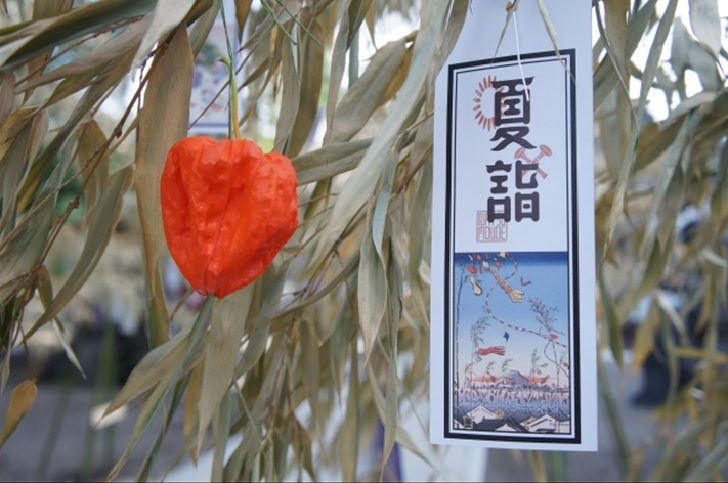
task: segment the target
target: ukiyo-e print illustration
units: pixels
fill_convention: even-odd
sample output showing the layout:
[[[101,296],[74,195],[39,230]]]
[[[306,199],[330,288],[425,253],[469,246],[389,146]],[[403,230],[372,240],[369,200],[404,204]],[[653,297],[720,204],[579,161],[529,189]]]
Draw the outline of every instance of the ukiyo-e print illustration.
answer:
[[[565,26],[557,53],[547,35],[539,41],[531,35],[519,46],[499,36],[506,18],[490,1],[473,6],[473,23],[467,24],[462,38],[437,80],[435,142],[433,146],[432,331],[432,358],[431,378],[431,442],[438,444],[541,450],[596,450],[596,336],[594,322],[594,248],[592,143],[591,50],[586,27],[578,34]],[[541,32],[544,23],[537,6],[529,3],[517,12],[524,31]],[[576,8],[587,23],[591,13],[581,2],[561,0],[553,5],[566,17]]]
[[[454,430],[482,433],[534,433],[544,435],[569,435],[571,431],[572,392],[570,366],[567,254],[562,252],[527,253],[485,252],[481,253],[456,253],[454,263],[454,302],[453,347],[452,422]]]

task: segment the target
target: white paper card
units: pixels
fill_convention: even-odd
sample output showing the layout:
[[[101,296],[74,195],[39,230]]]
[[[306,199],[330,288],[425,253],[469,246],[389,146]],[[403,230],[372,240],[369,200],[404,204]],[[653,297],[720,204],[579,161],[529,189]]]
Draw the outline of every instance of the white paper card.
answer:
[[[597,450],[597,425],[593,151],[591,3],[580,0],[543,0],[556,31],[559,52],[557,56],[536,0],[523,1],[508,26],[496,55],[496,48],[507,19],[505,0],[474,0],[456,48],[438,76],[436,87],[432,251],[431,443],[470,445],[505,448],[576,450]]]

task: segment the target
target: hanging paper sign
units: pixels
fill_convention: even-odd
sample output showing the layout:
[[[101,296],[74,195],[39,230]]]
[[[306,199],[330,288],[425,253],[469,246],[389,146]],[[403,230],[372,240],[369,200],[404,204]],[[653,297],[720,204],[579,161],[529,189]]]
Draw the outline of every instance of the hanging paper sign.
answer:
[[[507,19],[506,1],[496,0],[473,2],[458,44],[436,80],[432,262],[431,439],[433,443],[531,449],[596,450],[596,370],[592,96],[591,3],[580,0],[544,0],[558,38],[557,54],[536,1],[522,2],[511,18],[499,49],[497,45]]]

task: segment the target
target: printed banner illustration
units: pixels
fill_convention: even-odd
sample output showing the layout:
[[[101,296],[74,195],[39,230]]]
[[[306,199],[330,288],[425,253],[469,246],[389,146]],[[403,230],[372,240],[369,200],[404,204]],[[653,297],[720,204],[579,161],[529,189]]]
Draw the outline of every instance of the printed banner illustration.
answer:
[[[591,15],[588,3],[572,0],[545,2],[558,31],[558,53],[547,33],[536,2],[522,3],[507,30],[497,56],[493,56],[506,19],[505,1],[475,2],[458,45],[437,79],[434,196],[433,200],[431,442],[531,449],[596,449],[596,429],[593,184],[591,65]],[[517,38],[519,26],[527,35]]]

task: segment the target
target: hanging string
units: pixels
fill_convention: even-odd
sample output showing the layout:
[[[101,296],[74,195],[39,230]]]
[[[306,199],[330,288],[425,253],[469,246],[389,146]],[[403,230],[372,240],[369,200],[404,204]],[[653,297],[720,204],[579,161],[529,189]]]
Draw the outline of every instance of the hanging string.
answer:
[[[523,70],[520,55],[519,35],[517,18],[517,14],[515,8],[513,11],[513,16],[515,31],[516,51],[517,61],[521,76],[522,81],[526,96],[526,100],[530,102],[530,97],[529,90],[526,84],[525,76]]]

